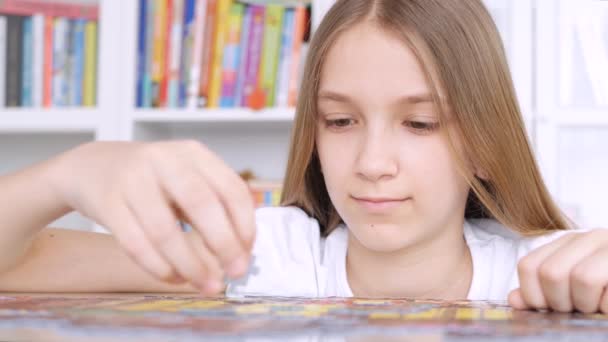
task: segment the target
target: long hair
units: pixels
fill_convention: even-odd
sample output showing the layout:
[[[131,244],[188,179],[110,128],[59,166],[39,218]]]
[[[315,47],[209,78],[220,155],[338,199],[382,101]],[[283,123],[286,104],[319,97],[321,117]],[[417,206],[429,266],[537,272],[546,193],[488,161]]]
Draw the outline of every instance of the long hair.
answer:
[[[318,92],[323,62],[332,46],[342,32],[365,21],[375,24],[385,32],[399,38],[412,50],[423,69],[442,122],[446,121],[448,109],[451,130],[445,134],[459,169],[471,187],[465,210],[465,218],[493,218],[506,226],[525,235],[534,235],[570,228],[570,223],[552,199],[542,179],[528,140],[502,43],[497,29],[488,11],[480,0],[455,1],[435,0],[338,0],[325,16],[311,41],[297,106],[282,197],[282,205],[299,207],[318,220],[324,235],[328,235],[342,220],[331,202],[325,184],[315,146]],[[440,101],[439,88],[445,101]]]

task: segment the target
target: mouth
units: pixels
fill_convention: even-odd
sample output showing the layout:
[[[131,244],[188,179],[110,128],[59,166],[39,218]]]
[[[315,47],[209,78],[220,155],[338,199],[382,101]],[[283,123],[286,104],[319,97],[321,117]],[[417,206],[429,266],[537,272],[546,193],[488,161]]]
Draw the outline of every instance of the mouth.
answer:
[[[351,198],[364,209],[371,212],[383,212],[395,209],[411,198],[407,197],[359,197],[351,195]]]

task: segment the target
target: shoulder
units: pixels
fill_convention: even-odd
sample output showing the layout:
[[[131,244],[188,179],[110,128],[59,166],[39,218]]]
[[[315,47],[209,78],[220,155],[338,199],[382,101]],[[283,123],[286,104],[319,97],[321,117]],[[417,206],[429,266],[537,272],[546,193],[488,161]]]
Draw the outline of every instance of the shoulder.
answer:
[[[247,277],[230,283],[226,292],[227,296],[258,295],[289,296],[315,296],[318,286],[315,277],[319,265],[321,236],[318,222],[298,207],[269,207],[256,209],[256,238],[252,253],[254,260],[250,273]]]
[[[566,230],[551,232],[540,236],[526,237],[494,220],[488,219],[477,219],[466,221],[464,230],[465,238],[470,249],[473,260],[474,272],[474,279],[468,299],[482,299],[505,300],[511,290],[519,286],[519,280],[517,270],[517,265],[520,260],[534,250],[555,240],[567,234],[573,234],[587,231],[589,230]]]
[[[490,219],[474,219],[468,220],[465,224],[465,236],[469,244],[480,245],[490,245],[495,247],[502,246],[512,248],[516,248],[521,254],[526,254],[532,250],[551,242],[565,235],[587,232],[591,229],[571,229],[548,232],[545,234],[533,237],[525,236],[505,226],[496,220]]]

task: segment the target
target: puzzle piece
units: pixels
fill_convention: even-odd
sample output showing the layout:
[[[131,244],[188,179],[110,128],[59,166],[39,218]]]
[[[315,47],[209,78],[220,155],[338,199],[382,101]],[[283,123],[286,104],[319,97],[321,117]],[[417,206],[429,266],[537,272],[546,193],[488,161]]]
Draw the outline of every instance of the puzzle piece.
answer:
[[[248,282],[250,276],[259,274],[259,268],[257,264],[256,263],[256,259],[255,255],[252,255],[250,263],[250,265],[246,274],[240,278],[236,279],[231,279],[227,277],[224,279],[225,283],[229,286],[246,286]]]

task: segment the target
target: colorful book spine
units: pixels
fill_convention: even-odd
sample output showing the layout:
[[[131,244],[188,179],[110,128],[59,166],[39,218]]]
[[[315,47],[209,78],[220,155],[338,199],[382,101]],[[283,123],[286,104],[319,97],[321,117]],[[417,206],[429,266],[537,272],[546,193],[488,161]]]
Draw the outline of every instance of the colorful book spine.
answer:
[[[205,28],[207,16],[207,11],[208,3],[204,0],[198,0],[196,3],[193,31],[193,35],[190,64],[188,92],[187,104],[188,108],[196,108],[198,100],[203,50],[205,34]]]
[[[199,98],[198,107],[204,107],[208,105],[208,100],[210,85],[210,81],[213,68],[212,62],[214,54],[214,48],[216,41],[216,23],[218,0],[208,0],[203,47],[203,52],[199,80]]]
[[[167,0],[155,0],[155,6],[154,35],[151,76],[152,80],[152,105],[157,108],[160,104],[160,91],[161,85],[164,75],[164,69],[166,54],[166,49],[167,21]]]
[[[208,107],[213,108],[218,108],[221,95],[222,66],[223,56],[227,26],[227,22],[228,14],[233,0],[218,0],[216,21],[215,44],[213,48],[214,49],[213,58],[211,62],[212,67],[212,71],[210,79],[208,102]]]
[[[173,22],[173,4],[175,0],[166,0],[165,25],[163,38],[164,38],[163,58],[161,66],[162,70],[162,74],[159,91],[158,102],[158,107],[167,107],[168,103],[168,91],[170,62],[172,46],[171,33]]]
[[[139,5],[138,9],[139,13],[138,18],[138,41],[136,73],[136,107],[144,107],[144,76],[146,72],[145,68],[147,56],[146,50],[147,20],[147,12],[148,8],[147,6],[148,0],[139,0]]]
[[[234,98],[235,96],[235,106],[242,106],[243,100],[243,92],[246,73],[246,69],[247,53],[249,50],[249,33],[251,29],[251,25],[253,17],[253,6],[246,6],[245,13],[243,19],[241,32],[240,43],[240,51],[241,51],[238,63],[237,79],[236,84],[235,93]]]
[[[95,106],[96,102],[97,84],[96,85],[97,73],[97,36],[98,24],[94,21],[87,21],[85,28],[85,37],[84,60],[85,67],[83,85],[83,105],[89,107]]]
[[[56,18],[54,23],[53,46],[53,74],[52,97],[52,102],[54,106],[65,106],[67,103],[67,87],[66,72],[68,61],[68,44],[69,24],[67,19],[63,18]]]
[[[153,106],[153,94],[154,90],[152,78],[153,63],[155,47],[155,36],[157,33],[155,28],[156,20],[156,0],[147,0],[146,27],[146,58],[144,62],[144,71],[142,83],[143,83],[142,107],[149,108]]]
[[[22,62],[21,75],[22,79],[21,104],[20,102],[21,107],[32,107],[32,68],[31,68],[33,61],[33,36],[32,17],[26,17],[23,19],[22,44]]]
[[[83,19],[78,19],[73,22],[73,37],[72,41],[73,47],[72,49],[73,53],[71,57],[72,61],[72,66],[70,84],[71,89],[70,91],[71,95],[70,104],[72,106],[81,106],[83,102],[83,86],[85,62],[85,29],[86,21]]]
[[[7,20],[5,16],[0,16],[0,108],[5,107],[6,105],[5,93],[6,81],[6,65],[7,59],[6,60],[7,27]]]
[[[22,79],[22,73],[21,73],[23,58],[22,54],[23,52],[23,22],[24,18],[20,16],[8,16],[7,19],[6,60],[6,82],[5,80],[6,91],[5,95],[7,107],[18,107],[21,103]]]
[[[180,67],[179,94],[179,101],[180,107],[186,106],[188,95],[188,90],[190,75],[189,75],[192,62],[191,63],[194,29],[194,25],[196,6],[196,0],[185,0],[183,13],[182,38],[182,49]]]
[[[169,62],[168,79],[168,87],[167,102],[168,106],[174,108],[179,106],[179,89],[180,67],[182,48],[182,30],[183,20],[184,0],[173,0],[173,18],[171,28],[171,39],[170,46],[171,50]]]
[[[265,7],[262,6],[252,5],[252,22],[249,30],[248,47],[246,54],[243,90],[240,106],[244,106],[251,107],[251,103],[250,98],[258,87],[258,76],[260,63],[261,59],[264,29]]]
[[[99,5],[79,4],[74,2],[58,1],[36,0],[2,0],[0,3],[0,13],[4,13],[21,16],[32,16],[36,14],[42,14],[46,16],[57,17],[62,17],[76,19],[98,20],[99,14]]]
[[[271,4],[273,5],[267,5],[264,32],[264,39],[262,53],[262,57],[259,82],[260,82],[260,87],[263,91],[265,95],[265,103],[267,107],[274,106],[275,100],[275,85],[280,47],[282,23],[284,12],[284,7],[280,5]]]
[[[44,58],[45,54],[45,15],[37,14],[32,17],[32,24],[33,40],[32,53],[33,51],[32,60],[32,105],[37,108],[43,107],[43,94],[44,93],[43,84],[44,77],[43,72],[45,60]]]
[[[65,82],[64,84],[66,88],[66,101],[65,105],[69,106],[73,105],[73,100],[75,95],[74,90],[74,81],[73,83],[75,68],[75,24],[74,20],[68,19],[67,50],[67,55],[65,69]]]
[[[281,107],[286,107],[288,104],[288,97],[290,73],[290,67],[292,63],[292,41],[294,37],[294,31],[295,11],[292,9],[286,9],[284,16],[284,18],[280,51],[280,55],[278,67],[276,87],[275,91],[276,97],[276,101],[275,105]]]
[[[303,6],[297,6],[295,9],[295,23],[294,21],[295,30],[293,42],[290,72],[290,76],[288,88],[288,106],[293,107],[296,105],[299,85],[301,60],[302,58],[302,47],[306,31],[307,21],[307,9]]]
[[[245,8],[243,4],[239,3],[233,3],[230,9],[228,19],[228,28],[226,32],[226,37],[222,67],[222,86],[220,103],[220,107],[235,107],[235,97],[236,85],[240,56],[240,47],[241,27]]]
[[[44,58],[45,62],[43,68],[43,106],[46,108],[51,107],[53,102],[52,90],[54,79],[54,38],[55,30],[54,26],[55,20],[52,16],[46,16],[44,20]]]

